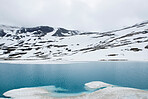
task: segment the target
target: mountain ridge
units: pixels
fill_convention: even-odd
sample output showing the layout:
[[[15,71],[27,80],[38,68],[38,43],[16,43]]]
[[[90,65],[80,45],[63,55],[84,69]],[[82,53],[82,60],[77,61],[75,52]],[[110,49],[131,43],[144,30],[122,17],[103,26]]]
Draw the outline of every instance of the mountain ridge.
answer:
[[[146,21],[137,24],[119,29],[113,30],[106,32],[83,32],[76,30],[70,30],[63,28],[55,28],[47,26],[27,27],[28,28],[22,27],[17,27],[2,25],[0,27],[0,59],[3,60],[49,60],[53,61],[54,60],[59,61],[57,60],[78,61],[99,61],[97,60],[106,61],[129,60],[148,60],[146,56],[148,51],[146,46],[148,45],[148,21]],[[138,59],[138,55],[139,56],[141,57]]]

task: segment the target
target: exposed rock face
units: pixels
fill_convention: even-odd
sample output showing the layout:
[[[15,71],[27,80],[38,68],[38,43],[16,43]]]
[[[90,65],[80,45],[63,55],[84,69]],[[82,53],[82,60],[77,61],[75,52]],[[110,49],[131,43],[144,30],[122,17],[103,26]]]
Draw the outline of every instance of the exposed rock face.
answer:
[[[51,36],[57,36],[61,37],[65,35],[62,34],[62,31],[59,29],[55,32],[56,33]]]
[[[142,51],[142,49],[136,48],[131,48],[130,50],[135,52],[140,51]]]
[[[146,48],[144,49],[148,49],[148,45],[144,47]]]
[[[26,28],[22,27],[19,31],[18,29],[16,33],[21,34],[21,33],[34,32],[32,33],[36,36],[42,37],[41,36],[47,35],[46,34],[54,31],[54,28],[46,26],[38,26],[40,27]],[[78,31],[63,29],[65,28],[58,28],[57,31],[51,36],[56,36],[60,37],[65,36],[69,36],[78,34]]]
[[[78,31],[71,30],[67,30],[63,28],[58,28],[58,30],[51,36],[57,36],[61,37],[64,36],[68,36],[77,35],[78,33]]]
[[[117,56],[119,54],[110,54],[107,56]]]
[[[6,34],[3,29],[0,29],[0,37],[2,37],[6,35]]]
[[[54,28],[46,26],[38,26],[40,27],[27,28],[21,28],[19,31],[18,29],[16,33],[22,33],[31,32],[35,32],[33,34],[40,36],[43,36],[50,32],[51,32],[55,29]]]

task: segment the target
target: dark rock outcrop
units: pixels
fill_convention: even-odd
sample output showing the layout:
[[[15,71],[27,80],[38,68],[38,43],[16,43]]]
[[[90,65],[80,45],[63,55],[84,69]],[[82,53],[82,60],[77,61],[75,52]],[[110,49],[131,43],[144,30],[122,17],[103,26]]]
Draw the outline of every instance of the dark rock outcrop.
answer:
[[[133,52],[142,51],[142,49],[136,48],[131,48],[130,51],[135,51]]]
[[[3,29],[0,29],[0,37],[2,37],[6,35],[6,34]]]
[[[63,32],[59,29],[51,36],[58,36],[60,37],[65,36],[61,33]]]
[[[7,34],[6,37],[11,37],[12,35],[11,34]]]
[[[146,48],[144,49],[148,49],[148,45],[144,47]]]
[[[70,35],[70,36],[78,34],[78,31],[71,30],[67,30],[63,28],[58,28],[58,30],[51,36],[60,36],[58,37],[66,36]],[[68,34],[69,35],[64,35],[64,34]]]
[[[18,29],[16,33],[20,33],[18,34],[29,32],[35,32],[33,34],[37,36],[43,36],[50,32],[51,32],[55,29],[54,28],[46,26],[38,26],[40,27],[27,28],[21,28],[19,31]]]
[[[118,54],[110,54],[107,56],[118,56]]]

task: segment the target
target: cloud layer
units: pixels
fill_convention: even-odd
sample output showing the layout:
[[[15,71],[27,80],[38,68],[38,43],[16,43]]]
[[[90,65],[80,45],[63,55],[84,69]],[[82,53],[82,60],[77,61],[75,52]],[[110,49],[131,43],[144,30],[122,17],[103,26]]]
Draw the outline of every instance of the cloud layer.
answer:
[[[84,31],[102,31],[119,28],[125,26],[133,24],[139,22],[143,21],[148,20],[148,15],[147,11],[148,9],[148,5],[147,7],[148,0],[0,0],[0,24],[5,24],[19,26],[32,26],[47,25],[57,27],[64,27],[70,29],[76,29]]]

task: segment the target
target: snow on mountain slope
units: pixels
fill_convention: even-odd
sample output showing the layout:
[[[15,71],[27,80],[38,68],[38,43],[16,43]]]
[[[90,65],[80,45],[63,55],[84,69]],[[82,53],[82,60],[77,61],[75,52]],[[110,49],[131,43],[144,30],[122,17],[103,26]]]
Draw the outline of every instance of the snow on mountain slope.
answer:
[[[58,60],[75,61],[99,61],[97,60],[104,61],[121,61],[132,60],[147,61],[148,59],[148,21],[146,21],[135,25],[116,30],[105,32],[82,32],[75,30],[69,30],[62,28],[55,28],[47,26],[41,26],[29,28],[20,27],[16,27],[1,25],[0,28],[0,59],[3,60],[49,60],[54,61]]]

